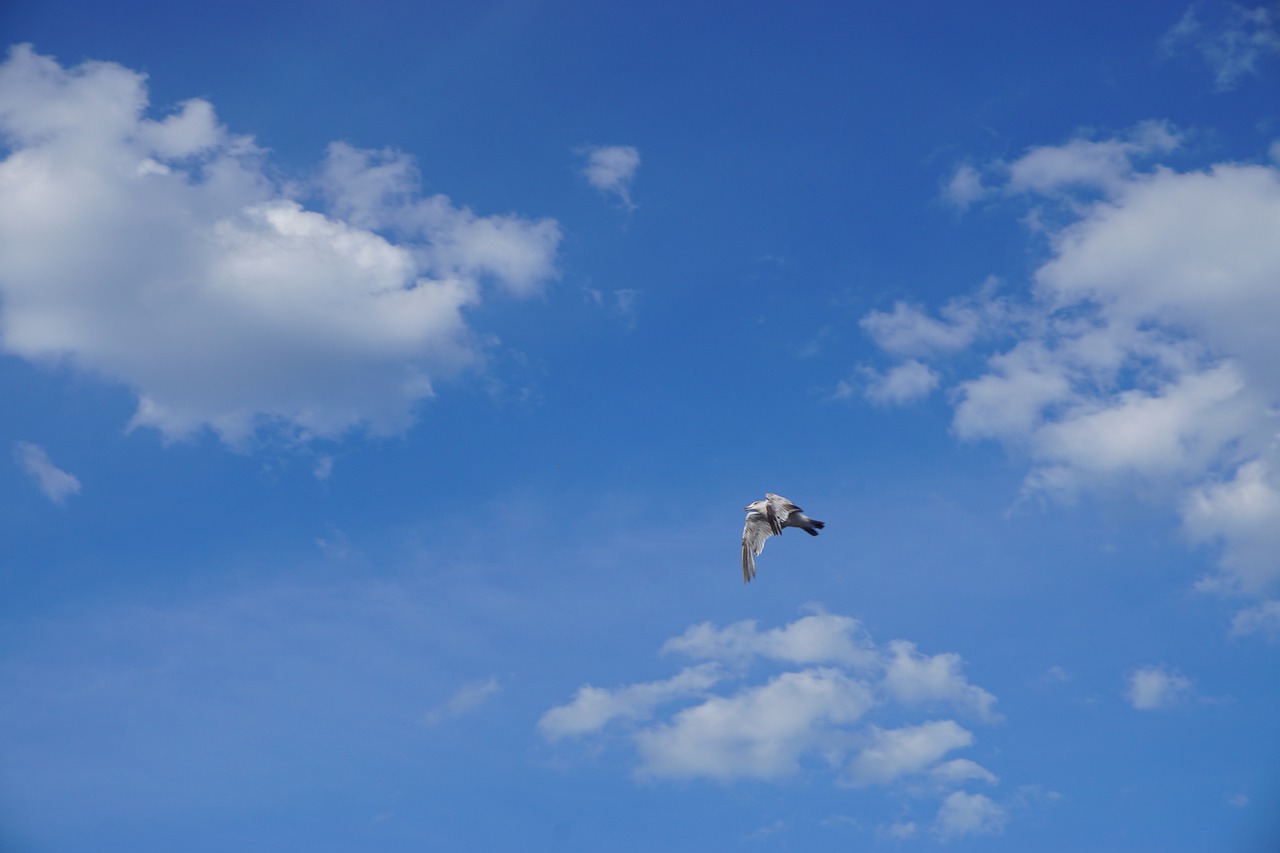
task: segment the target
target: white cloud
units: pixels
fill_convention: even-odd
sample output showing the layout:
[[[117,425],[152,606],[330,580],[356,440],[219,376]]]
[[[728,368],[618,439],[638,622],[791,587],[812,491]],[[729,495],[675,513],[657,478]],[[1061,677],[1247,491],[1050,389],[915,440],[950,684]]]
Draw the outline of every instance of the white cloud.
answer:
[[[1072,398],[1071,380],[1054,354],[1038,341],[1023,341],[1007,352],[990,356],[987,364],[989,372],[974,379],[963,381],[957,386],[958,398],[953,426],[962,439],[993,438],[1014,442],[1027,439],[1042,422],[1042,412],[1051,404]]]
[[[1059,665],[1053,665],[1040,676],[1039,681],[1043,683],[1060,683],[1069,681],[1073,678],[1066,669]]]
[[[892,839],[896,841],[909,840],[917,837],[919,833],[919,827],[914,821],[902,821],[892,823],[878,828],[878,834],[886,838]]]
[[[1134,708],[1140,710],[1151,710],[1165,708],[1176,704],[1191,694],[1192,682],[1181,674],[1160,666],[1146,666],[1133,671],[1129,676],[1126,697]]]
[[[1065,218],[1046,230],[1048,253],[1025,293],[996,296],[988,283],[974,298],[949,301],[935,316],[898,302],[890,312],[870,312],[861,323],[889,357],[952,358],[956,366],[973,364],[973,351],[984,357],[977,371],[933,371],[936,377],[958,376],[944,392],[955,404],[953,428],[961,440],[992,439],[1008,444],[1030,461],[1023,497],[1071,498],[1093,488],[1137,489],[1179,511],[1188,537],[1221,548],[1216,574],[1199,587],[1262,596],[1280,587],[1280,550],[1271,520],[1280,504],[1280,449],[1275,412],[1280,410],[1280,339],[1273,330],[1280,306],[1280,169],[1274,164],[1222,163],[1183,172],[1150,161],[1176,147],[1180,137],[1163,122],[1147,122],[1112,139],[1072,140],[1061,146],[1040,146],[994,172],[1006,177],[992,189],[1030,201],[1049,196]]]
[[[618,318],[629,328],[634,328],[636,321],[636,306],[642,292],[632,288],[621,288],[606,292],[592,288],[585,288],[584,292],[591,303],[605,310],[613,316]]]
[[[1011,162],[997,161],[980,168],[967,163],[957,169],[943,191],[943,198],[963,211],[984,198],[998,193],[1006,197],[1013,195],[1036,194],[1056,199],[1073,191],[1085,191],[1112,194],[1123,190],[1134,174],[1134,161],[1174,150],[1180,146],[1182,137],[1168,122],[1148,121],[1139,124],[1125,133],[1111,138],[1093,139],[1084,133],[1064,144],[1034,146]],[[1032,221],[1039,222],[1038,214]]]
[[[38,445],[24,441],[17,441],[14,447],[14,459],[21,469],[34,480],[43,495],[55,504],[62,505],[68,496],[81,493],[81,483],[77,477],[59,468],[53,463],[44,449]]]
[[[424,713],[424,721],[430,724],[438,724],[446,719],[463,715],[477,709],[502,690],[501,685],[496,677],[489,678],[465,684],[443,705]]]
[[[316,463],[313,468],[313,475],[318,480],[325,481],[333,474],[334,460],[332,456],[322,454],[317,457]]]
[[[849,775],[851,783],[861,786],[891,782],[903,776],[921,772],[953,750],[971,745],[974,739],[972,733],[950,720],[928,722],[920,725],[888,730],[872,727],[868,743],[850,763]]]
[[[1261,594],[1274,585],[1277,559],[1280,548],[1280,479],[1269,461],[1256,459],[1239,466],[1230,481],[1204,484],[1192,490],[1182,507],[1183,519],[1189,534],[1198,541],[1220,541],[1225,543],[1220,562],[1225,575],[1209,584],[1227,585],[1228,591]]]
[[[1280,294],[1273,285],[1273,275],[1280,261],[1276,214],[1280,206],[1280,170],[1264,165],[1218,164],[1206,170],[1181,173],[1164,168],[1129,179],[1114,202],[1091,205],[1080,219],[1054,235],[1054,256],[1036,272],[1036,284],[1045,298],[1059,307],[1096,301],[1115,333],[1133,334],[1134,325],[1159,323],[1170,337],[1184,327],[1211,348],[1234,351],[1246,368],[1274,382],[1278,368],[1265,361],[1275,344],[1266,313],[1280,308]]]
[[[852,398],[859,392],[859,388],[851,381],[842,379],[837,381],[836,385],[829,399],[834,400],[842,400]],[[870,370],[871,374],[874,375],[874,371]]]
[[[977,169],[969,164],[961,164],[943,189],[943,195],[944,199],[961,210],[965,210],[987,193],[987,188],[983,184],[981,176]]]
[[[762,686],[749,688],[729,697],[713,697],[696,706],[679,711],[669,722],[638,733],[636,740],[643,775],[673,778],[709,777],[719,779],[747,778],[772,779],[795,773],[804,754],[827,752],[835,735],[832,727],[855,722],[874,705],[874,697],[868,686],[833,668],[818,668],[780,674]]]
[[[682,635],[667,640],[662,647],[662,653],[677,653],[697,660],[709,660],[738,665],[746,664],[758,657],[795,664],[837,663],[857,668],[870,666],[876,662],[875,648],[857,620],[849,616],[819,612],[801,618],[782,627],[761,631],[754,620],[741,621],[718,629],[710,623],[702,623],[690,627]]]
[[[901,639],[889,642],[883,682],[884,689],[897,700],[905,704],[946,703],[965,710],[988,722],[996,722],[1001,718],[992,710],[997,698],[979,687],[968,682],[962,672],[963,661],[957,653],[946,653],[930,656],[923,655],[917,651],[915,644]]]
[[[604,192],[615,195],[626,209],[633,211],[636,207],[631,198],[630,187],[640,166],[641,160],[638,149],[632,146],[588,146],[578,150],[587,157],[587,164],[581,172],[592,186]]]
[[[882,374],[870,371],[870,380],[865,391],[866,398],[874,403],[889,405],[901,405],[927,396],[938,387],[940,380],[939,374],[921,362],[911,359],[895,366]]]
[[[561,231],[553,220],[528,220],[512,215],[479,216],[468,209],[454,206],[446,195],[419,196],[420,180],[415,162],[408,155],[392,150],[364,151],[338,141],[329,146],[318,182],[334,213],[360,228],[390,230],[407,238],[406,248],[411,254],[418,270],[436,278],[460,277],[470,280],[492,280],[513,294],[523,296],[537,293],[546,280],[555,276],[554,258]]]
[[[1240,399],[1243,382],[1231,365],[1222,365],[1200,371],[1183,373],[1177,380],[1153,388],[1121,391],[1104,400],[1086,398],[1062,410],[1058,418],[1040,425],[1032,445],[1041,465],[1038,482],[1065,489],[1078,481],[1101,481],[1113,474],[1136,474],[1151,480],[1164,480],[1191,470],[1207,470],[1247,427],[1249,412],[1247,402]]]
[[[68,69],[19,45],[0,68],[0,128],[10,151],[0,164],[0,343],[5,351],[39,363],[59,362],[129,388],[139,399],[132,426],[151,426],[175,440],[208,426],[230,443],[242,442],[263,425],[280,425],[300,436],[333,436],[361,425],[378,434],[401,430],[411,421],[414,405],[433,394],[435,382],[482,364],[485,343],[462,315],[483,303],[490,283],[516,295],[534,294],[554,270],[559,231],[554,221],[477,215],[442,196],[421,197],[411,160],[393,152],[362,152],[341,143],[331,146],[317,183],[331,204],[329,213],[305,209],[272,175],[262,150],[219,124],[210,103],[193,99],[162,121],[145,117],[148,101],[143,75],[113,63],[92,62]]]
[[[890,312],[872,311],[859,321],[862,327],[882,349],[892,354],[906,357],[955,352],[971,344],[980,331],[982,317],[972,305],[961,299],[947,303],[941,310],[942,320],[936,319],[928,315],[919,308],[897,301]]]
[[[936,835],[944,841],[975,835],[999,834],[1007,821],[1007,811],[985,795],[956,791],[947,796],[938,811],[933,828]]]
[[[788,827],[787,823],[781,820],[777,820],[770,824],[763,826],[744,836],[743,840],[747,842],[756,842],[763,841],[770,837],[786,831]]]
[[[626,733],[635,751],[635,775],[644,779],[707,779],[724,782],[742,779],[773,781],[824,776],[834,785],[901,787],[926,804],[969,784],[999,785],[997,776],[969,759],[947,756],[974,743],[975,734],[944,715],[955,711],[989,724],[999,719],[991,710],[996,698],[964,679],[958,654],[924,655],[906,640],[877,646],[854,618],[818,611],[770,630],[748,620],[721,627],[703,622],[666,641],[660,651],[700,661],[667,680],[635,683],[605,690],[588,685],[579,688],[569,702],[545,712],[538,727],[547,742],[591,738],[613,723],[615,732]]]
[[[1271,57],[1280,53],[1280,24],[1275,10],[1264,6],[1249,8],[1230,1],[1210,4],[1209,10],[1217,19],[1206,24],[1196,16],[1197,5],[1190,6],[1179,21],[1167,32],[1162,42],[1163,49],[1170,54],[1189,48],[1199,53],[1212,72],[1216,89],[1221,92],[1235,88],[1243,78],[1260,73],[1262,65]]]
[[[587,685],[581,686],[568,704],[549,709],[540,719],[538,726],[544,737],[553,740],[592,733],[617,720],[632,721],[649,718],[660,705],[674,700],[703,694],[722,678],[719,667],[713,663],[686,668],[670,679],[629,685],[611,690]]]
[[[977,763],[967,759],[954,759],[937,765],[930,772],[930,776],[938,783],[954,787],[970,781],[978,781],[993,785],[998,783],[998,777]]]
[[[1075,139],[1061,146],[1035,146],[1008,167],[1008,192],[1052,193],[1060,189],[1074,186],[1116,191],[1122,188],[1132,169],[1131,161],[1134,157],[1175,149],[1179,143],[1178,137],[1165,122],[1144,122],[1123,137],[1100,140]]]
[[[1235,615],[1231,628],[1231,634],[1238,636],[1260,633],[1272,639],[1280,639],[1280,600],[1269,600],[1257,605],[1243,609]]]

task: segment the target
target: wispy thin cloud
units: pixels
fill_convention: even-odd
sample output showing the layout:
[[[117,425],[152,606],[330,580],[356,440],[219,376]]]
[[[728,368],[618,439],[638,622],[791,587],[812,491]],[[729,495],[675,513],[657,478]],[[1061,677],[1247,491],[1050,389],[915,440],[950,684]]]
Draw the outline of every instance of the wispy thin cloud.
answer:
[[[1280,600],[1271,599],[1255,606],[1244,609],[1235,615],[1232,622],[1231,633],[1236,636],[1241,636],[1253,634],[1261,634],[1273,640],[1280,640]]]
[[[462,716],[479,708],[502,690],[499,680],[495,676],[484,679],[470,682],[461,687],[443,704],[426,712],[423,716],[424,721],[430,725],[436,725],[448,719]]]
[[[76,476],[56,466],[41,446],[25,441],[18,441],[14,447],[14,459],[22,470],[35,481],[42,494],[55,504],[62,505],[69,496],[81,493],[81,482]]]
[[[1162,51],[1168,56],[1189,50],[1199,54],[1212,73],[1216,91],[1223,92],[1235,89],[1245,78],[1262,73],[1263,64],[1280,55],[1280,12],[1273,6],[1260,5],[1252,8],[1232,2],[1213,2],[1206,4],[1192,4],[1161,40]],[[1208,21],[1200,17],[1202,11],[1208,11]]]
[[[313,470],[313,474],[316,479],[322,481],[326,480],[332,475],[334,464],[334,460],[332,456],[326,454],[322,454],[317,457]]]
[[[619,320],[630,330],[636,326],[636,307],[641,295],[639,290],[631,288],[621,288],[606,292],[598,289],[588,287],[584,289],[587,300],[592,304],[602,309]]]

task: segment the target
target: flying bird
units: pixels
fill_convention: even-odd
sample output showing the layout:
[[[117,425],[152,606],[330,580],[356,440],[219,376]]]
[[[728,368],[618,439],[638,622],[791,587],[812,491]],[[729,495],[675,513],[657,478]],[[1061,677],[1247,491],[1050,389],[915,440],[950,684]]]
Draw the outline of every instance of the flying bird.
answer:
[[[742,548],[742,563],[744,583],[750,582],[756,574],[755,557],[762,552],[767,538],[772,535],[780,535],[785,527],[799,528],[816,537],[819,530],[825,527],[824,522],[808,518],[800,508],[788,499],[772,493],[766,493],[766,499],[753,502],[743,509],[747,514],[743,531]]]

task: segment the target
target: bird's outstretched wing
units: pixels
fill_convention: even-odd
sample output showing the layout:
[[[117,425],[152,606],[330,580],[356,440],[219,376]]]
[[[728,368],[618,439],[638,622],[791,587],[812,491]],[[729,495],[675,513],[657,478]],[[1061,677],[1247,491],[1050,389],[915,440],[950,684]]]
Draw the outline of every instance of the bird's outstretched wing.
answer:
[[[773,533],[780,534],[783,526],[792,512],[803,512],[799,507],[788,499],[779,495],[771,493],[766,493],[766,498],[768,502],[768,509],[770,518],[776,520]]]
[[[767,538],[774,533],[774,524],[770,517],[758,512],[751,512],[747,514],[743,532],[742,547],[742,562],[744,583],[750,582],[756,576],[755,559],[763,550]]]

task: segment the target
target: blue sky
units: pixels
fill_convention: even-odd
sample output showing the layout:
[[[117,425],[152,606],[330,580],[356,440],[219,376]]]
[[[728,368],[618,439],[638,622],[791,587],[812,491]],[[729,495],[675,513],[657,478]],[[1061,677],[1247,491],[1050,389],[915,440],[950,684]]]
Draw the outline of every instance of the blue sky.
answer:
[[[0,10],[0,385],[9,404],[0,425],[0,842],[15,850],[1274,850],[1280,842],[1280,430],[1280,5],[1195,2],[922,5],[458,3],[19,3]],[[828,525],[821,536],[771,538],[749,587],[740,582],[741,508],[769,491],[785,494]]]

